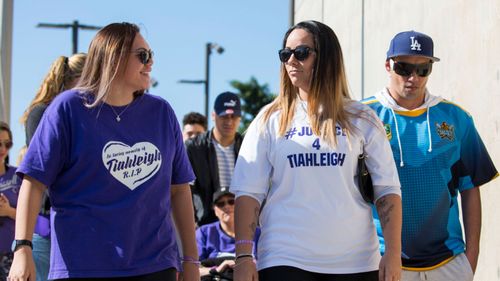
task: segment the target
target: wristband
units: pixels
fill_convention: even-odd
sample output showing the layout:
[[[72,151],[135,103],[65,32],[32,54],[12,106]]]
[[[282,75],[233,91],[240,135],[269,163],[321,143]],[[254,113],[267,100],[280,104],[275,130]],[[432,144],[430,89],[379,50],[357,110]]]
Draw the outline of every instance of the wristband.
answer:
[[[184,256],[182,259],[182,262],[195,264],[198,265],[202,264],[201,263],[199,260],[188,256]]]
[[[248,244],[252,244],[253,246],[254,242],[253,240],[239,240],[235,242],[235,245]]]
[[[33,245],[31,241],[29,240],[15,240],[15,244],[13,252],[17,251],[20,247],[25,246],[27,246],[31,248],[32,249],[33,249]]]
[[[253,254],[241,254],[239,255],[234,259],[237,260],[241,258],[245,258],[249,257],[253,259],[254,258]]]

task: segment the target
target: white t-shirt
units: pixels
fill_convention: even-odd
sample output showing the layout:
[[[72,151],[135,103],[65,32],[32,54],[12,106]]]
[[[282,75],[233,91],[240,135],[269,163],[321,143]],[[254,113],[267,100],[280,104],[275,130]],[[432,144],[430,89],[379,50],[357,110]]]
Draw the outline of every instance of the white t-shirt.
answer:
[[[334,149],[313,133],[306,113],[307,103],[300,101],[295,109],[295,115],[291,125],[284,136],[278,136],[279,126],[279,111],[272,114],[269,120],[265,125],[261,123],[262,113],[253,121],[248,130],[240,150],[230,190],[238,196],[249,195],[260,201],[267,195],[267,201],[260,215],[261,233],[258,250],[258,270],[274,266],[291,266],[314,272],[335,274],[365,272],[378,269],[380,258],[377,235],[372,220],[371,205],[364,202],[357,186],[356,174],[357,158],[361,151],[362,142],[368,156],[366,160],[374,185],[376,200],[387,194],[400,194],[400,184],[391,150],[384,131],[380,122],[371,109],[355,101],[347,102],[348,110],[356,112],[362,110],[367,118],[357,118],[351,122],[357,133],[347,137],[344,130],[337,126],[337,144]]]

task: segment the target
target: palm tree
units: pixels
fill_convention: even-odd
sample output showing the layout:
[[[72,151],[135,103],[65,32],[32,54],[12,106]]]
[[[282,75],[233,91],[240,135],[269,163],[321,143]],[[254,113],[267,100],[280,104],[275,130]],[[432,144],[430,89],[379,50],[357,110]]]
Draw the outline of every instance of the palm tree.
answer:
[[[242,101],[242,111],[243,113],[241,119],[242,123],[239,129],[240,132],[244,132],[248,127],[253,119],[257,116],[262,107],[268,104],[275,98],[275,94],[271,93],[267,84],[260,85],[255,77],[252,76],[249,82],[243,82],[236,80],[230,81],[231,86],[239,91],[238,95],[239,95]]]

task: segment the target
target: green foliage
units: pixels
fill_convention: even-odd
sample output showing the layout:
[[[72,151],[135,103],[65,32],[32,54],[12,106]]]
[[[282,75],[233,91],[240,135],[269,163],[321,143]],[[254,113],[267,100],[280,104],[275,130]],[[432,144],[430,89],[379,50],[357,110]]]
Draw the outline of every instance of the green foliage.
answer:
[[[240,132],[243,132],[247,129],[251,122],[260,111],[262,107],[272,102],[275,97],[275,94],[271,93],[267,84],[260,85],[255,77],[252,76],[248,82],[243,82],[236,80],[230,81],[230,85],[234,88],[238,90],[237,94],[238,94],[242,102],[242,110],[241,125],[239,129]]]

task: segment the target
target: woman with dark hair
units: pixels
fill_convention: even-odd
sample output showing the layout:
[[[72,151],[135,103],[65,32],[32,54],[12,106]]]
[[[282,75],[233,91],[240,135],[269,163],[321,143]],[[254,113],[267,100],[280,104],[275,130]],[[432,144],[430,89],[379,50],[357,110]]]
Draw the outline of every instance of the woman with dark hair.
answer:
[[[281,86],[279,95],[270,105],[266,106],[249,127],[237,161],[230,191],[236,194],[235,218],[236,246],[235,281],[258,280],[262,281],[275,280],[300,281],[317,280],[399,280],[401,263],[400,259],[401,205],[399,180],[390,147],[380,121],[368,107],[350,99],[340,44],[333,30],[326,25],[316,21],[305,21],[292,26],[285,35],[279,55],[281,63]],[[383,217],[382,221],[387,248],[384,257],[380,257],[376,232],[372,219],[372,205],[366,203],[358,189],[356,170],[359,156],[364,151],[367,155],[366,163],[373,179],[376,208]],[[253,262],[251,249],[253,235],[260,215],[261,234],[258,247],[259,258],[256,266]],[[264,198],[266,202],[259,214]]]
[[[184,147],[179,124],[170,105],[162,98],[145,93],[151,84],[150,74],[153,63],[153,53],[135,23],[113,23],[101,29],[92,40],[80,81],[74,89],[63,92],[54,99],[46,110],[18,172],[23,178],[18,205],[14,259],[10,276],[11,280],[33,280],[35,274],[31,252],[31,239],[43,191],[48,187],[51,203],[51,257],[49,279],[54,280],[90,279],[107,280],[111,278],[119,280],[175,280],[179,263],[172,216],[182,241],[184,280],[199,280],[197,252],[194,231],[194,217],[189,184],[194,178]]]
[[[11,244],[14,239],[14,231],[16,215],[16,208],[20,183],[21,183],[15,172],[17,168],[9,165],[9,152],[13,144],[12,139],[12,133],[8,125],[4,122],[0,121],[0,280],[5,280],[8,274],[12,262],[13,254],[11,250]]]

